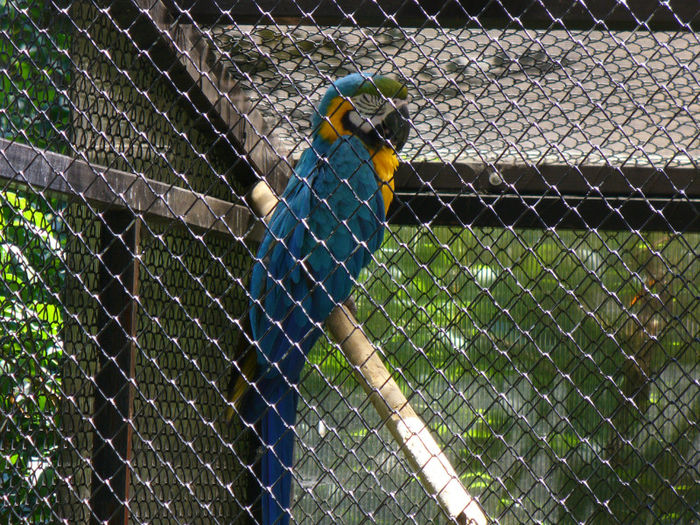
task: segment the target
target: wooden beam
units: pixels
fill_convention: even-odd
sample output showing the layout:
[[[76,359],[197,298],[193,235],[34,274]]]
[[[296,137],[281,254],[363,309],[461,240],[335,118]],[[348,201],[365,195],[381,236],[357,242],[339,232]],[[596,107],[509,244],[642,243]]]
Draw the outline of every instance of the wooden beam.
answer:
[[[152,180],[139,175],[103,167],[45,150],[0,139],[0,181],[38,193],[49,192],[74,200],[84,201],[100,207],[112,207],[127,208],[134,213],[146,216],[180,222],[203,231],[214,230],[241,238],[248,230],[251,214],[247,206],[228,202],[164,183]]]
[[[622,230],[636,229],[653,230],[700,231],[700,168],[657,168],[596,166],[500,166],[490,167],[462,164],[418,163],[410,165],[402,165],[396,175],[397,196],[388,213],[391,224],[423,224],[537,228],[543,227]]]
[[[488,226],[630,229],[700,231],[700,169],[684,168],[639,168],[544,166],[497,166],[497,178],[491,169],[483,166],[462,164],[416,163],[402,165],[396,175],[397,197],[389,211],[389,222],[393,224],[435,224]],[[36,192],[46,191],[75,200],[82,200],[100,207],[127,208],[146,217],[179,222],[203,231],[214,230],[240,238],[248,233],[251,213],[248,207],[227,202],[132,174],[95,165],[66,156],[0,139],[0,180]]]
[[[543,165],[506,164],[490,166],[478,164],[429,162],[403,163],[396,174],[396,186],[404,192],[420,191],[432,188],[438,193],[470,192],[488,194],[512,191],[520,195],[564,195],[656,198],[685,196],[692,198],[700,198],[700,167],[672,167],[662,168],[631,166],[585,165],[577,166],[549,164]]]
[[[559,0],[544,0],[523,2],[518,0],[475,0],[471,1],[451,0],[440,2],[425,0],[321,0],[168,0],[170,9],[175,13],[183,13],[199,24],[268,24],[274,21],[281,24],[348,25],[406,27],[440,26],[445,27],[464,27],[468,25],[489,28],[552,28],[629,30],[639,27],[655,30],[687,30],[700,28],[700,4],[695,0],[629,0],[623,3],[616,0],[589,0],[584,3]]]
[[[457,195],[439,194],[412,194],[398,193],[388,213],[388,223],[400,225],[443,225],[479,227],[547,228],[568,229],[636,230],[685,232],[700,231],[700,200],[640,199],[567,196],[523,196],[510,194],[492,195],[469,194],[465,192]]]
[[[94,410],[92,419],[94,423],[92,465],[93,471],[90,504],[92,524],[127,525],[129,520],[130,481],[133,425],[134,379],[137,344],[136,340],[137,324],[140,222],[129,210],[111,210],[102,214],[102,228],[99,273],[99,301],[100,307],[97,338],[100,354],[99,369],[95,379]]]

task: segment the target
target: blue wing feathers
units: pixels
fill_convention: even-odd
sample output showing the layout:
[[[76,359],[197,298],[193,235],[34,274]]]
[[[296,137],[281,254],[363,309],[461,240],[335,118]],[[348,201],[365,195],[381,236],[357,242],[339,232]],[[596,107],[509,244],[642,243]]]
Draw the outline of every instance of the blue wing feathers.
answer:
[[[312,147],[304,152],[270,222],[268,231],[260,247],[251,278],[251,326],[258,353],[258,379],[251,395],[255,398],[244,405],[251,411],[264,410],[261,421],[263,443],[267,448],[263,456],[263,484],[271,490],[263,494],[263,524],[288,524],[292,458],[297,398],[295,387],[299,380],[305,357],[322,332],[320,327],[335,305],[346,300],[362,268],[370,262],[371,254],[380,246],[383,235],[384,209],[369,153],[358,138],[343,136],[330,145],[317,138]],[[260,412],[246,416],[252,421],[260,417]]]

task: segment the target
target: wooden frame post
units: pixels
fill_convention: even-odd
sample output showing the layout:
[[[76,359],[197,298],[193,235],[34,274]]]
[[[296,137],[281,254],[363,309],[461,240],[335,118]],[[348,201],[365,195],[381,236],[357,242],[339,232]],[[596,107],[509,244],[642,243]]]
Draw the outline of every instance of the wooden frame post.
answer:
[[[90,502],[92,524],[107,522],[111,525],[127,525],[129,516],[128,507],[130,483],[132,440],[132,425],[134,397],[134,376],[136,349],[138,276],[139,270],[138,251],[140,236],[140,221],[128,210],[108,211],[103,214],[99,278],[99,302],[101,306],[97,339],[101,353],[96,382],[93,419],[94,427],[92,461],[93,472]]]

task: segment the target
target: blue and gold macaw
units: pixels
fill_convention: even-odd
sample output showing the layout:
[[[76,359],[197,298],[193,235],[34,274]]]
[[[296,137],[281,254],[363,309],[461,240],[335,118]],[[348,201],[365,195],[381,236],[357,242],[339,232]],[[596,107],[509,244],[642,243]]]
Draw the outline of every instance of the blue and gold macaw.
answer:
[[[305,150],[273,214],[265,237],[259,249],[251,277],[249,327],[253,344],[239,363],[240,373],[234,374],[229,389],[229,400],[248,423],[258,422],[264,451],[261,463],[261,474],[263,487],[262,518],[264,525],[289,523],[291,475],[299,380],[306,356],[322,333],[322,325],[334,307],[348,299],[354,282],[382,241],[386,214],[393,196],[395,171],[399,163],[396,153],[406,142],[408,135],[408,100],[406,87],[390,77],[356,73],[334,82],[321,101],[314,119],[311,146]]]

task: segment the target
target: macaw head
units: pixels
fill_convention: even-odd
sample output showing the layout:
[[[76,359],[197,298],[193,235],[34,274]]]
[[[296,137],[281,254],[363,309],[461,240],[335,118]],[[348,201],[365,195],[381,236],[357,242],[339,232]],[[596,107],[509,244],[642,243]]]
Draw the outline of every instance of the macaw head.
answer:
[[[314,118],[313,126],[316,133],[328,142],[334,142],[339,135],[356,135],[372,153],[387,146],[397,152],[405,145],[409,132],[408,94],[406,86],[388,76],[354,73],[334,82],[323,97]]]

